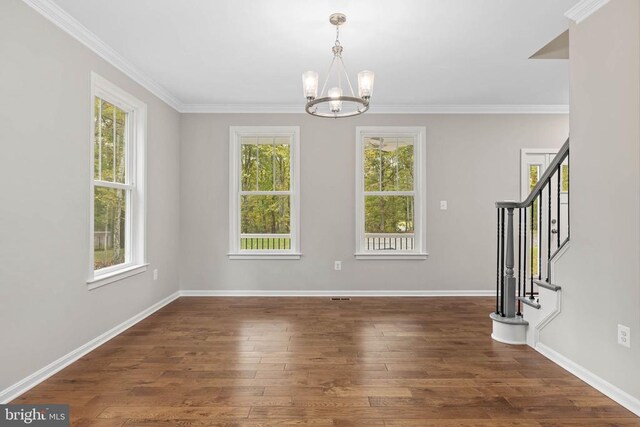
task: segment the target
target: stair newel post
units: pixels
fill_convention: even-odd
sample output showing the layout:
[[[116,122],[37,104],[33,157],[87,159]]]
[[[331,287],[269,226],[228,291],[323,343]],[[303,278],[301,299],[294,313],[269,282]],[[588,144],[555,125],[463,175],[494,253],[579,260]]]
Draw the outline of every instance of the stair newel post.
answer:
[[[512,207],[507,208],[507,230],[506,245],[505,268],[503,300],[503,313],[505,317],[515,317],[516,313],[516,279],[514,275],[514,208]]]

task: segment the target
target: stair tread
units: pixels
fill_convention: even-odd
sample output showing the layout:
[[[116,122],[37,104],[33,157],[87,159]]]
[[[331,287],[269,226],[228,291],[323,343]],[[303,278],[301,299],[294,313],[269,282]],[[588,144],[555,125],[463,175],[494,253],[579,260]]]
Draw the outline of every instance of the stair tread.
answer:
[[[518,297],[517,299],[524,303],[525,304],[537,309],[541,309],[541,305],[537,302],[527,297]]]
[[[534,279],[534,283],[539,286],[553,291],[557,291],[561,290],[561,286],[547,282],[548,281]]]

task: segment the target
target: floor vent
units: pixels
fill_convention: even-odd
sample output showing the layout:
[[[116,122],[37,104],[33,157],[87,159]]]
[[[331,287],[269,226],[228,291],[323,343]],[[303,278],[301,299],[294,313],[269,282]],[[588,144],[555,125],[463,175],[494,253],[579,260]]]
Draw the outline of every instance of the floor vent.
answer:
[[[332,296],[331,301],[349,301],[352,299],[348,297],[333,297]]]

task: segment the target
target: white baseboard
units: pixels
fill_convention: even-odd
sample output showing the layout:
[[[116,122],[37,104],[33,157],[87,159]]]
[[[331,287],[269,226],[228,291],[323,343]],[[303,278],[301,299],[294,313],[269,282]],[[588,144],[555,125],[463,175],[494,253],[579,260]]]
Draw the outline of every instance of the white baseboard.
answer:
[[[11,401],[66,367],[88,353],[116,336],[181,296],[179,292],[175,292],[162,300],[90,341],[80,347],[61,357],[43,368],[4,390],[0,391],[0,403],[4,404]]]
[[[585,382],[640,417],[640,400],[634,397],[569,359],[553,350],[542,343],[538,343],[535,349],[540,353],[558,365]]]
[[[495,291],[489,290],[452,290],[390,291],[373,290],[363,291],[333,290],[319,290],[315,291],[293,290],[269,291],[271,290],[182,290],[179,295],[187,297],[333,297],[331,296],[340,297],[486,297],[495,296]]]

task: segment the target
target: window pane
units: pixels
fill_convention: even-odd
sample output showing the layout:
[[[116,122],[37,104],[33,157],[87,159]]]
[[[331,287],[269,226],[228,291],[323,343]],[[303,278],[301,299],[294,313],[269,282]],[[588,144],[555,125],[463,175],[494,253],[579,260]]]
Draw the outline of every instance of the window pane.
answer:
[[[365,196],[365,236],[364,249],[369,250],[411,250],[415,249],[414,232],[414,196]]]
[[[96,97],[94,101],[94,179],[99,180],[101,171],[100,170],[101,166],[100,162],[101,158],[101,100]]]
[[[250,144],[241,144],[241,186],[243,191],[255,191],[257,188],[257,146]]]
[[[102,100],[101,117],[101,156],[100,163],[101,167],[99,180],[113,182],[114,152],[114,106],[106,101]]]
[[[364,187],[365,191],[380,191],[380,152],[379,147],[381,138],[365,138],[364,149]]]
[[[290,226],[290,195],[263,195],[258,196],[241,196],[241,250],[278,250],[291,249]]]
[[[412,140],[400,139],[398,140],[397,157],[398,170],[397,174],[398,184],[397,191],[412,191],[414,187],[414,145]]]
[[[364,153],[364,181],[365,191],[413,191],[414,146],[412,138],[392,138],[372,137],[365,138]]]
[[[126,191],[122,190],[96,186],[94,196],[94,267],[96,270],[124,263],[126,258],[125,254],[126,232]]]
[[[365,196],[365,233],[413,233],[414,229],[414,200],[413,196]]]
[[[275,186],[274,190],[279,191],[290,191],[290,149],[289,138],[276,138],[276,143],[274,151],[274,164]]]
[[[263,191],[274,191],[274,153],[273,138],[261,138],[257,147],[258,153],[258,190]]]
[[[121,183],[125,183],[126,163],[125,150],[127,141],[126,140],[126,113],[122,110],[116,107],[115,110],[116,127],[115,140],[115,181]]]
[[[243,191],[290,191],[290,137],[249,138],[245,137],[242,141],[241,150],[241,180]]]
[[[561,184],[561,191],[564,192],[568,192],[569,188],[569,167],[567,164],[563,164],[561,168],[561,173],[562,177]]]
[[[286,195],[243,195],[241,198],[241,234],[290,234],[290,196]]]
[[[95,127],[94,142],[94,179],[99,180],[113,182],[126,183],[126,157],[127,113],[121,109],[101,99],[96,97],[94,107],[94,123]]]

